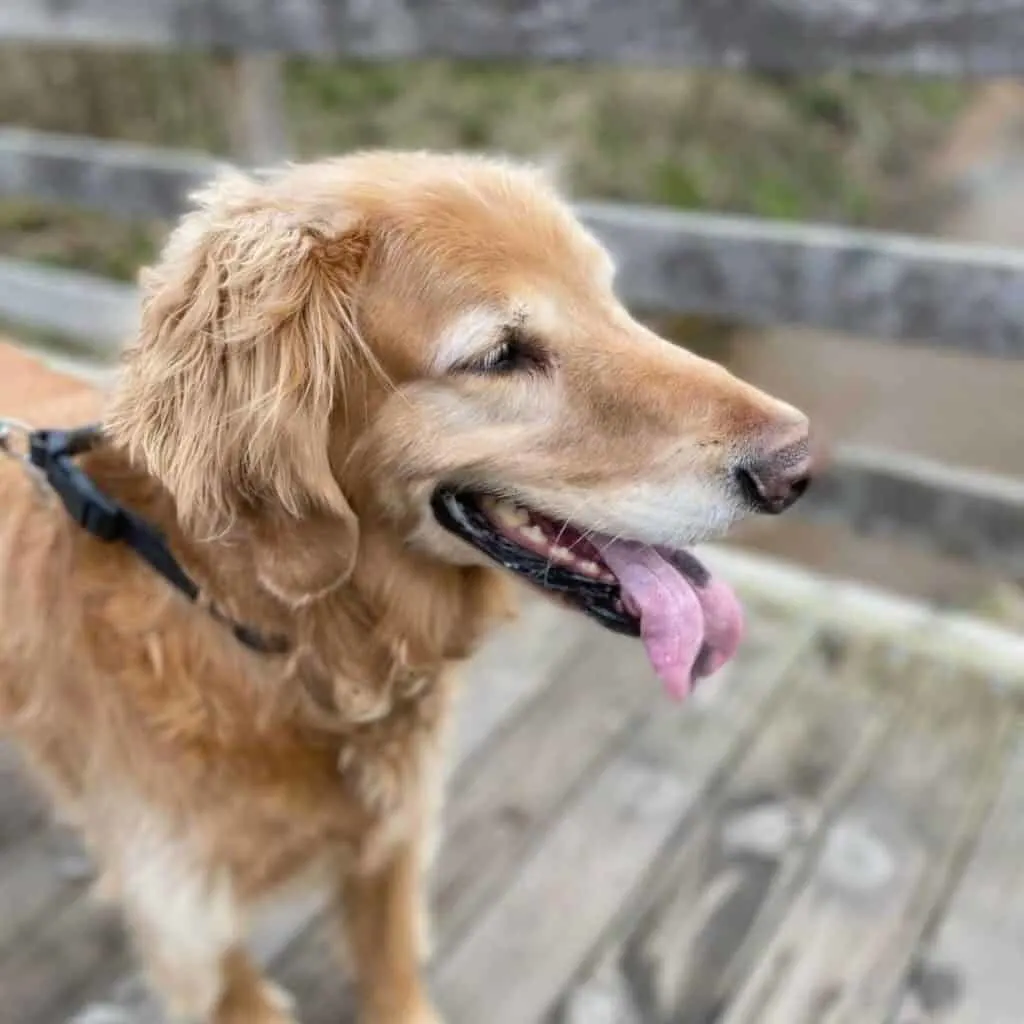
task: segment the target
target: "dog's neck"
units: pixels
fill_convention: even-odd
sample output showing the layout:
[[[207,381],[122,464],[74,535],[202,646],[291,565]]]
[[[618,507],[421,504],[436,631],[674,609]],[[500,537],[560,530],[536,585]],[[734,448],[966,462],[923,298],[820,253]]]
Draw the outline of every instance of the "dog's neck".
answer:
[[[448,565],[407,547],[397,535],[380,525],[363,528],[354,565],[344,580],[298,598],[281,594],[260,569],[261,560],[254,557],[254,524],[243,521],[220,536],[198,537],[180,524],[172,498],[159,482],[137,467],[115,446],[106,446],[83,459],[83,467],[106,492],[163,531],[177,559],[210,600],[232,618],[268,636],[283,636],[289,645],[285,655],[251,655],[266,661],[259,672],[281,673],[282,713],[302,715],[309,723],[342,731],[386,717],[397,704],[416,698],[452,663],[470,657],[490,626],[511,613],[513,604],[505,582],[494,569]],[[329,528],[313,519],[310,533],[299,536],[295,557],[329,558]],[[225,628],[223,643],[239,643]],[[310,525],[296,521],[297,532]],[[167,585],[154,577],[154,587]]]

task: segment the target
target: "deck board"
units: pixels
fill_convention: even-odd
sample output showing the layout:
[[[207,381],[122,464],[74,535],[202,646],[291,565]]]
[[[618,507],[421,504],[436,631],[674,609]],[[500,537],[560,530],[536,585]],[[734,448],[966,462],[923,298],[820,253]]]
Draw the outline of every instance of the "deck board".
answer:
[[[31,834],[4,850],[0,857],[0,963],[4,960],[3,951],[21,945],[31,938],[35,930],[65,904],[72,901],[83,892],[85,880],[67,870],[62,863],[62,852],[58,847],[58,839],[51,830],[44,835]]]
[[[945,878],[969,834],[977,805],[987,800],[992,784],[991,758],[1001,761],[1003,728],[997,711],[985,700],[967,701],[968,687],[951,687],[927,680],[928,667],[912,663],[908,669],[916,690],[893,717],[885,742],[871,757],[869,769],[837,812],[818,846],[807,882],[789,905],[771,940],[721,1018],[722,1024],[883,1024],[888,1020],[932,907],[941,894]]]
[[[703,794],[756,719],[779,681],[783,665],[773,665],[755,639],[747,656],[734,667],[731,678],[711,684],[689,710],[667,709],[654,690],[648,719],[614,753],[585,791],[563,811],[506,889],[486,909],[480,921],[438,965],[435,974],[439,998],[454,1020],[486,1020],[498,1023],[540,1019],[554,1003],[594,944],[614,921],[684,818],[698,806]],[[623,682],[641,688],[650,685],[638,654],[632,648],[632,676]],[[775,638],[790,657],[794,654],[792,640],[786,635]],[[506,993],[497,1005],[494,996],[495,985]]]
[[[671,836],[677,821],[691,803],[691,789],[678,777],[628,754],[613,758],[557,822],[542,847],[495,902],[478,928],[440,965],[437,983],[442,1006],[452,1019],[510,1024],[541,1019],[572,975],[578,963],[613,920],[620,907],[642,879],[647,866]]]
[[[44,800],[37,790],[27,780],[22,762],[11,745],[0,741],[0,858],[6,849],[21,842],[47,822],[47,812]]]
[[[582,1021],[598,1011],[610,1019],[713,1020],[734,977],[742,974],[756,955],[764,926],[787,904],[791,892],[802,876],[813,839],[835,803],[865,768],[885,722],[874,696],[865,692],[855,672],[864,662],[860,650],[838,652],[832,642],[817,644],[796,666],[773,717],[759,727],[728,776],[680,835],[652,877],[633,914],[594,959],[565,999],[563,1012],[570,1021]],[[683,745],[674,748],[662,738],[659,746],[678,762],[688,756]]]
[[[123,933],[116,913],[85,899],[78,899],[45,916],[25,942],[14,946],[0,965],[0,989],[4,1024],[62,1024],[75,1012],[90,984],[112,984],[125,969],[126,951]]]
[[[933,940],[925,946],[905,988],[897,1024],[1019,1024],[1024,1018],[1024,986],[1020,980],[1024,963],[1024,738],[1014,733],[1005,773],[992,813],[983,826],[973,857]]]
[[[636,645],[539,604],[484,652],[467,680],[453,752],[445,835],[432,883],[436,925],[431,980],[450,1024],[777,1024],[1017,1024],[1024,1019],[1024,991],[1015,983],[1024,944],[1024,873],[1018,867],[1024,804],[1024,750],[1017,736],[1020,699],[979,678],[977,650],[969,668],[928,656],[920,631],[942,631],[942,617],[921,616],[914,635],[845,633],[833,619],[802,606],[753,600],[750,634],[736,663],[680,709],[662,696]],[[163,1020],[132,966],[116,916],[85,898],[83,882],[60,874],[61,847],[36,794],[17,779],[10,750],[0,746],[0,1020],[4,1024],[155,1024]],[[303,1024],[339,1024],[353,1017],[330,923],[310,904],[286,908],[255,942],[276,976],[298,994]]]

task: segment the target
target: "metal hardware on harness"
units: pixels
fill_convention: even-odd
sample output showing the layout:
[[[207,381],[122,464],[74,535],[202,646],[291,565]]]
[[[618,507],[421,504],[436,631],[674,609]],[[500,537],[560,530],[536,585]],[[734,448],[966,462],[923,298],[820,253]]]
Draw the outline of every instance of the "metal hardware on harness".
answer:
[[[24,422],[14,419],[0,419],[0,450],[5,454],[31,466],[30,454],[31,438],[34,429]]]
[[[49,497],[45,475],[33,462],[31,456],[31,441],[34,428],[19,419],[0,419],[0,454],[22,463],[34,483],[42,495]]]
[[[19,420],[0,420],[0,452],[7,456],[33,468],[37,468],[32,461],[32,436],[35,432],[35,428]]]
[[[161,531],[102,491],[73,460],[102,442],[102,430],[95,425],[66,431],[33,429],[15,420],[0,420],[0,451],[22,462],[49,493],[57,496],[73,520],[92,536],[106,543],[120,542],[130,548],[168,583],[230,630],[240,643],[260,653],[283,653],[290,647],[286,638],[272,635],[267,636],[252,627],[234,620],[202,595],[200,588],[175,558]]]

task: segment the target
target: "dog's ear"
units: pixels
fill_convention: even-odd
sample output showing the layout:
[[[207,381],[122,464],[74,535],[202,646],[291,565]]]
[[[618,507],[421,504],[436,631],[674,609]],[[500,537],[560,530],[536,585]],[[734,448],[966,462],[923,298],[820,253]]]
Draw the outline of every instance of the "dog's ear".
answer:
[[[302,218],[263,186],[241,175],[230,175],[199,196],[199,208],[186,217],[170,239],[160,262],[142,275],[143,303],[140,336],[127,353],[107,425],[112,436],[171,492],[182,524],[206,536],[229,533],[251,542],[256,572],[280,598],[297,604],[335,585],[351,571],[358,543],[358,524],[330,464],[332,419],[349,371],[366,355],[354,323],[355,296],[370,243],[368,230],[340,212]]]

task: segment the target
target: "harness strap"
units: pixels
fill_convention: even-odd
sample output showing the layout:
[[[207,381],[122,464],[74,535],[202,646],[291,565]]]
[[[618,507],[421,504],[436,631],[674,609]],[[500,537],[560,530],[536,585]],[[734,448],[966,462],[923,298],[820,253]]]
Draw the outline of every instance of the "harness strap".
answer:
[[[160,530],[101,491],[87,474],[73,462],[74,457],[94,448],[102,439],[101,428],[94,425],[72,430],[35,430],[28,435],[27,461],[39,471],[59,498],[72,519],[92,536],[106,543],[120,542],[131,548],[138,556],[191,602],[200,605],[216,620],[229,628],[237,640],[250,649],[264,654],[279,654],[289,650],[288,639],[282,636],[266,636],[256,629],[233,619],[211,602],[202,599],[201,589],[175,558]]]

